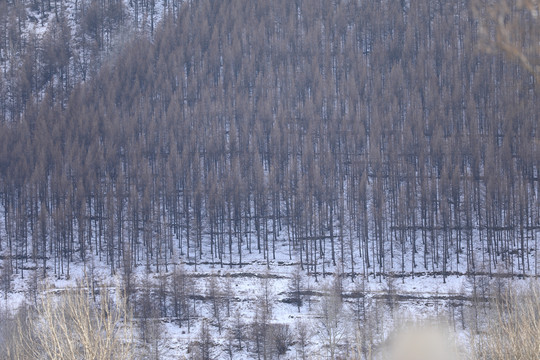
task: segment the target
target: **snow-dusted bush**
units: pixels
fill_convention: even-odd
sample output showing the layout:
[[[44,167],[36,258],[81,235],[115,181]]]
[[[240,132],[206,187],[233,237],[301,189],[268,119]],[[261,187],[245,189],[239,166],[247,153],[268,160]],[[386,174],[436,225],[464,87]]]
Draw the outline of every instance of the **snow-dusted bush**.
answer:
[[[106,289],[101,289],[98,295],[89,290],[88,284],[82,283],[77,287],[64,290],[57,294],[50,288],[43,295],[36,308],[20,313],[17,319],[15,328],[9,340],[11,353],[8,358],[19,359],[89,359],[102,360],[119,359],[135,359],[135,345],[133,338],[132,316],[121,296],[116,296],[114,302]]]
[[[480,360],[527,359],[538,359],[540,352],[540,287],[537,283],[533,283],[525,289],[510,288],[502,295],[494,298],[491,305],[492,311],[488,313],[487,332],[476,337],[474,347],[474,358]]]

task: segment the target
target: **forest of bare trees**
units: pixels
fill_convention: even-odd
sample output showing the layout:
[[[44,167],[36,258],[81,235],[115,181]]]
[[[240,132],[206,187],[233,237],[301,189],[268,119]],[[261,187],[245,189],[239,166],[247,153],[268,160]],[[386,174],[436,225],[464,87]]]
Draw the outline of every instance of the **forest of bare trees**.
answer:
[[[276,251],[286,246],[289,257],[297,259],[302,269],[315,275],[338,269],[344,274],[425,273],[481,273],[538,274],[537,254],[540,231],[540,175],[539,108],[537,79],[510,58],[476,51],[479,25],[466,1],[398,1],[238,0],[198,0],[168,6],[159,25],[152,21],[151,32],[128,36],[114,54],[105,56],[113,32],[124,22],[122,2],[81,2],[84,21],[79,33],[70,36],[68,20],[59,13],[42,38],[22,39],[17,22],[30,20],[15,15],[23,2],[0,2],[0,58],[17,56],[21,60],[3,68],[0,78],[0,246],[4,272],[23,274],[28,263],[36,264],[43,274],[69,275],[72,264],[88,263],[95,258],[105,262],[112,272],[130,273],[136,265],[156,272],[170,271],[178,259],[195,266],[202,262],[241,267],[246,254],[256,254],[267,264],[276,259]],[[525,11],[511,14],[523,22],[531,20]],[[52,2],[28,3],[40,9]]]

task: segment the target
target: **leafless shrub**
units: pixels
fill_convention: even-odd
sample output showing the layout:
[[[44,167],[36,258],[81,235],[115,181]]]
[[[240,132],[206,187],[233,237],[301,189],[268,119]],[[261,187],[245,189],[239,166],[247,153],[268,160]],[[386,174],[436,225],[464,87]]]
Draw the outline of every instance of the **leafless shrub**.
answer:
[[[197,351],[195,358],[203,360],[209,360],[213,358],[212,351],[214,344],[213,339],[212,339],[208,322],[205,318],[202,322],[199,334]]]
[[[309,355],[307,349],[308,342],[311,335],[309,331],[308,327],[305,323],[300,321],[296,323],[295,329],[296,335],[296,341],[298,358],[304,360],[309,358]]]
[[[285,355],[292,344],[293,343],[292,338],[293,338],[292,334],[288,325],[284,324],[276,324],[272,326],[272,336],[275,350],[278,356]]]
[[[19,318],[26,318],[27,314],[27,307],[22,307],[16,314],[12,315],[10,311],[0,309],[0,349],[2,349],[2,359],[15,359],[20,358],[21,351],[20,350],[21,340],[15,335],[20,331],[16,328],[19,322]],[[25,328],[23,332],[29,332],[29,328]]]
[[[489,314],[486,334],[477,335],[474,340],[474,358],[479,360],[526,359],[537,359],[540,352],[540,286],[534,283],[524,291],[513,288],[509,288],[504,295],[493,299],[492,310]]]
[[[348,323],[344,312],[341,294],[335,291],[336,287],[332,287],[327,289],[319,304],[318,319],[316,326],[317,333],[329,359],[335,359],[339,357],[341,346],[346,342],[349,329]]]
[[[131,313],[125,304],[124,297],[117,293],[115,302],[105,287],[100,290],[98,303],[93,302],[93,297],[86,282],[82,282],[75,288],[66,289],[57,295],[50,288],[45,291],[35,311],[26,312],[18,316],[14,338],[16,345],[13,351],[13,358],[30,359],[104,359],[134,359],[134,348],[132,318]]]

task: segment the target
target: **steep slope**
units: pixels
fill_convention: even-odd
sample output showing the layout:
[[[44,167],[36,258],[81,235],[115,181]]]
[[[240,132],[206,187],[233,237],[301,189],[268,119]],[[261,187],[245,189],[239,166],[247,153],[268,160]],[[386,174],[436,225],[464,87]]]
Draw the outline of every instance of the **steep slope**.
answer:
[[[47,88],[40,103],[29,102],[20,122],[3,122],[0,133],[0,179],[2,207],[1,250],[17,270],[32,261],[45,271],[64,274],[72,262],[86,262],[94,253],[113,270],[141,264],[158,271],[171,262],[207,262],[239,267],[247,254],[255,254],[267,264],[276,259],[276,247],[287,246],[287,253],[311,273],[325,272],[340,264],[344,273],[433,273],[440,274],[502,271],[510,273],[537,274],[539,199],[538,96],[528,74],[506,59],[475,53],[475,25],[464,2],[417,1],[413,3],[388,1],[381,7],[370,2],[272,1],[200,1],[189,1],[167,16],[151,40],[143,35],[132,39],[86,83],[74,86],[64,101],[56,86]]]

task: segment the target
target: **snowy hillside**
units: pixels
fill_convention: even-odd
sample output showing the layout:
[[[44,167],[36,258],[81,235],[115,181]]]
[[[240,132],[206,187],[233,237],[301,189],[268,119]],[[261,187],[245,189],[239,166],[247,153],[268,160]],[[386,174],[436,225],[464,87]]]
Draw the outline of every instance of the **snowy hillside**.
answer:
[[[0,1],[0,280],[4,326],[0,326],[0,344],[18,349],[13,328],[45,319],[47,307],[39,305],[52,296],[55,309],[72,300],[73,287],[80,286],[86,313],[101,315],[114,311],[122,320],[99,333],[116,335],[114,329],[134,329],[133,342],[124,337],[116,340],[135,345],[139,358],[332,358],[378,358],[393,345],[394,331],[409,320],[438,319],[465,350],[476,350],[488,336],[497,311],[512,313],[513,288],[535,289],[540,267],[540,149],[538,126],[539,102],[536,80],[516,57],[481,51],[486,28],[467,2],[426,0],[397,2],[291,0],[96,1]],[[504,23],[534,28],[536,18],[517,6]],[[512,50],[533,43],[516,35]],[[47,326],[29,326],[29,335]]]

